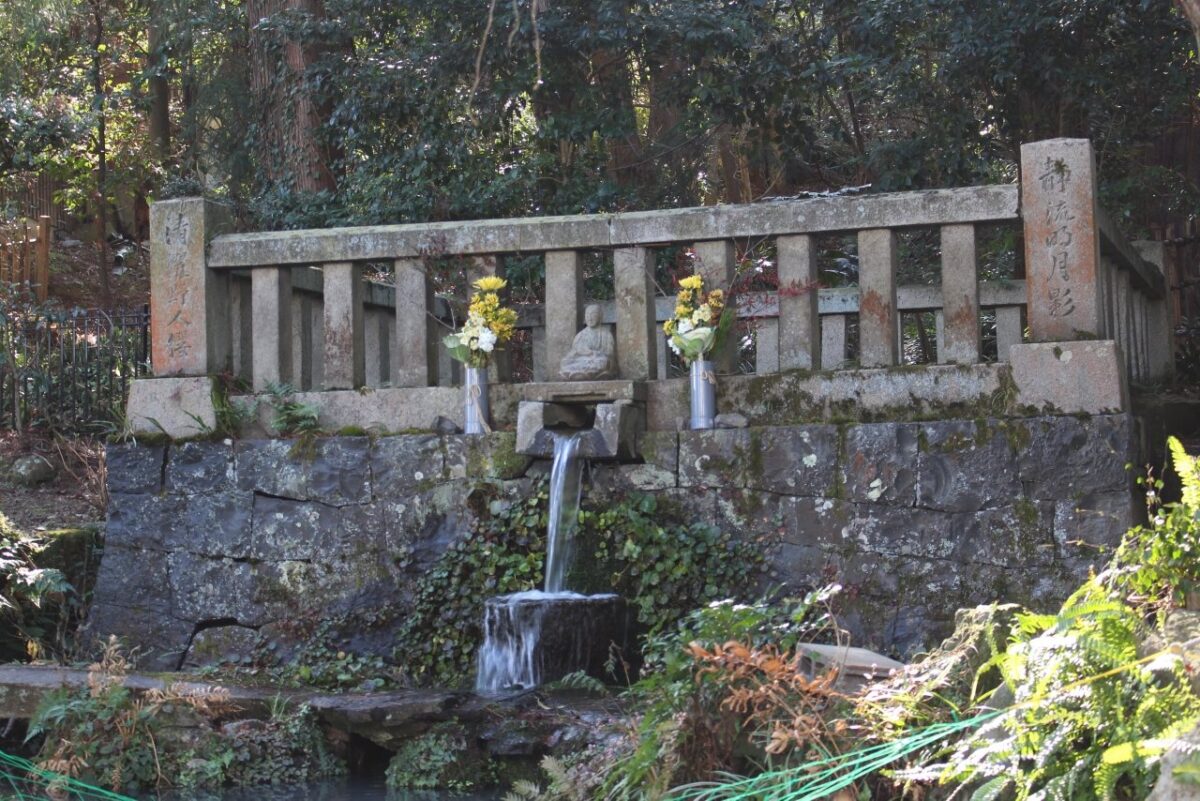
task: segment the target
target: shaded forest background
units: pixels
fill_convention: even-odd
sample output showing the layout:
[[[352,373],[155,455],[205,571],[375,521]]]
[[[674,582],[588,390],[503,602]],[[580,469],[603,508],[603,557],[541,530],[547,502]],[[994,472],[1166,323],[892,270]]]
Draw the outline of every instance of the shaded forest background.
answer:
[[[1135,234],[1194,216],[1200,208],[1200,89],[1192,0],[838,0],[4,0],[0,19],[0,180],[37,171],[57,177],[65,204],[100,230],[141,238],[147,200],[202,192],[234,203],[242,227],[287,228],[584,212],[735,202],[862,184],[883,191],[1013,180],[1020,143],[1055,136],[1091,137],[1097,145],[1106,203]]]

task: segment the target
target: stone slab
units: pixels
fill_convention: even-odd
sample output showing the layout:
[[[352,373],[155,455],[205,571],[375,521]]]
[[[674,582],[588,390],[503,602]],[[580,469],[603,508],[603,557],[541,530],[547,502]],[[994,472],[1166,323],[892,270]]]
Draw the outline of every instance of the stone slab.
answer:
[[[216,428],[216,412],[213,400],[214,381],[209,376],[137,379],[131,382],[126,412],[127,422],[133,436],[165,436],[175,439],[186,439],[206,436]]]
[[[521,401],[531,401],[592,404],[602,402],[614,402],[620,400],[628,400],[638,402],[645,402],[647,398],[647,384],[640,381],[611,380],[603,381],[548,382],[517,385],[517,392]]]
[[[1084,413],[1098,414],[1128,411],[1128,386],[1123,357],[1117,344],[1111,340],[1085,341],[1032,343],[1012,346],[1009,351],[1009,360],[1020,406],[1062,414]]]

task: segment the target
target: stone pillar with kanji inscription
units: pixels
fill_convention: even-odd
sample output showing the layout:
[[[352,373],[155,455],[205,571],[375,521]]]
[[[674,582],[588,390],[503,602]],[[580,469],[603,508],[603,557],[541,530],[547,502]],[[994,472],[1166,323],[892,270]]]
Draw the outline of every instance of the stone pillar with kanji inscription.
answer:
[[[1023,218],[1029,329],[1033,342],[1066,341],[1104,336],[1103,308],[1100,284],[1100,252],[1095,158],[1090,141],[1083,139],[1056,139],[1024,144],[1021,149],[1021,214]]]
[[[228,209],[205,199],[185,198],[154,203],[150,210],[150,264],[152,365],[155,376],[203,376],[232,369],[232,350],[229,312],[230,306],[229,277],[226,272],[207,269],[206,248],[212,237],[231,228]]]

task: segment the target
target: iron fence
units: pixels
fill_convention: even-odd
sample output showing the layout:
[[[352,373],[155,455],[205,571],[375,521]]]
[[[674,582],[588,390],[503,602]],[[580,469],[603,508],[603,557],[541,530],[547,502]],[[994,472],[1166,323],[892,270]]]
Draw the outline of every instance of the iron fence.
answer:
[[[0,305],[0,428],[21,429],[39,427],[74,433],[103,432],[121,421],[130,380],[150,373],[149,307],[113,310],[58,310],[41,306],[14,307]]]

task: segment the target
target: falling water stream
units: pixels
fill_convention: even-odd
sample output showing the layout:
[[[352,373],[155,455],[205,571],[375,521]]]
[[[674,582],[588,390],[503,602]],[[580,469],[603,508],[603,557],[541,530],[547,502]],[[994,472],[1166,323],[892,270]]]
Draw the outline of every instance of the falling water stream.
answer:
[[[549,506],[544,591],[535,590],[489,599],[485,606],[484,623],[484,643],[479,652],[476,691],[485,694],[495,694],[538,686],[541,682],[538,648],[547,601],[584,598],[580,594],[566,591],[564,586],[572,558],[574,531],[577,523],[582,481],[582,462],[577,458],[583,431],[570,434],[554,433],[554,449],[549,488]]]

